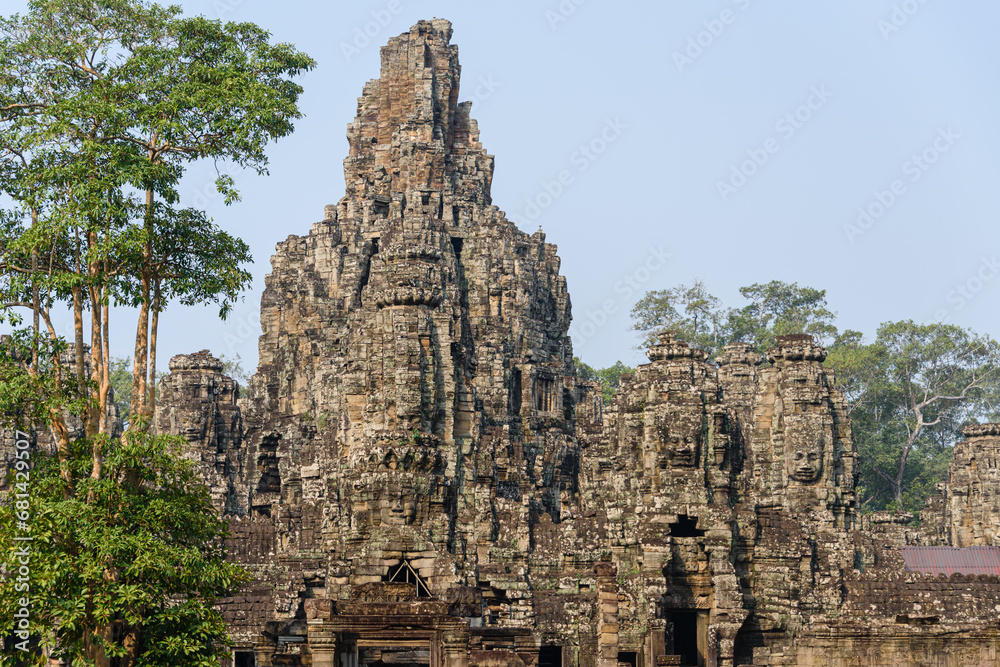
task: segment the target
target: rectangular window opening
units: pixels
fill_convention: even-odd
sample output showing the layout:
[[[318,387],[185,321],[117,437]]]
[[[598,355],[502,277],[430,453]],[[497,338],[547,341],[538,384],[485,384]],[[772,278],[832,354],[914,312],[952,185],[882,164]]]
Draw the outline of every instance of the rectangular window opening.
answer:
[[[552,378],[538,377],[535,382],[535,394],[536,410],[540,412],[548,412],[552,411],[554,382]]]

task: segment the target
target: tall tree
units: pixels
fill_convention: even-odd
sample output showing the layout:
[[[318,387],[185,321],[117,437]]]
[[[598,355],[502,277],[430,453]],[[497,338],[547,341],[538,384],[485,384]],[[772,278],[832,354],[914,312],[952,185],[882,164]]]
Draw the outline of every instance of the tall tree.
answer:
[[[649,291],[636,303],[631,312],[634,330],[639,332],[643,337],[640,347],[647,348],[656,343],[657,333],[666,330],[675,330],[679,337],[693,346],[714,351],[724,344],[726,334],[724,330],[727,314],[720,306],[720,301],[708,292],[703,282],[696,279],[689,285],[680,285],[669,289]]]
[[[709,293],[701,281],[696,280],[689,285],[680,285],[670,289],[648,291],[632,309],[633,329],[643,337],[640,347],[648,347],[655,343],[657,333],[666,330],[675,330],[680,338],[694,347],[707,350],[713,357],[728,343],[740,341],[752,343],[761,351],[773,346],[777,335],[800,333],[812,334],[824,342],[835,340],[837,329],[833,323],[836,314],[827,309],[825,291],[780,281],[741,287],[740,294],[750,303],[738,308],[724,308],[719,299]]]
[[[1000,345],[990,338],[947,324],[917,324],[911,321],[881,324],[874,342],[869,345],[858,344],[837,350],[828,361],[839,375],[859,376],[859,380],[848,392],[852,423],[861,454],[862,502],[872,509],[893,508],[920,511],[935,482],[942,480],[951,456],[951,446],[960,439],[962,426],[975,421],[995,419],[1000,392]]]
[[[252,24],[183,17],[178,6],[164,7],[141,0],[30,0],[28,14],[0,19],[0,192],[14,205],[0,217],[0,316],[16,322],[21,311],[32,315],[29,328],[14,339],[16,349],[2,358],[0,399],[10,402],[31,388],[43,397],[14,417],[49,429],[58,443],[58,480],[44,476],[52,516],[40,518],[40,526],[56,526],[47,545],[52,562],[83,570],[50,580],[56,587],[33,602],[55,630],[51,644],[98,665],[209,664],[219,623],[203,613],[211,595],[233,577],[200,573],[194,548],[209,547],[221,534],[215,525],[198,532],[205,505],[177,490],[194,483],[163,442],[142,432],[154,408],[156,337],[159,315],[169,302],[216,302],[224,316],[249,280],[247,245],[213,225],[202,212],[180,207],[177,185],[192,161],[210,159],[221,172],[216,184],[228,204],[239,199],[234,181],[224,171],[233,165],[266,173],[266,144],[291,132],[301,89],[292,79],[315,65],[312,59],[286,44],[271,44],[269,33]],[[122,439],[114,440],[108,413],[111,382],[111,303],[137,307],[129,412],[132,427]],[[68,349],[57,333],[53,317],[62,306],[73,315],[75,345]],[[73,441],[66,423],[71,414],[82,418],[85,437]],[[59,522],[58,513],[81,518],[77,528]],[[189,534],[171,522],[179,517],[192,521]],[[11,524],[0,521],[0,539],[9,539]],[[124,535],[123,522],[132,524],[134,535]],[[158,571],[149,559],[160,559],[165,568]],[[206,589],[190,584],[203,575]],[[148,568],[137,580],[131,576],[137,568]],[[217,560],[218,552],[205,551],[204,558]],[[175,648],[189,657],[168,656]]]
[[[107,364],[108,304],[114,298],[139,308],[135,345],[131,413],[149,417],[153,396],[155,341],[159,313],[170,298],[218,301],[225,312],[250,277],[239,266],[249,258],[245,246],[189,210],[177,210],[177,185],[187,163],[204,158],[266,172],[265,144],[292,131],[301,88],[290,79],[313,66],[313,60],[286,44],[270,44],[268,33],[257,26],[181,17],[179,7],[167,8],[137,0],[32,0],[28,14],[0,21],[0,158],[11,176],[3,190],[19,204],[19,212],[30,226],[11,230],[0,245],[5,251],[4,267],[37,292],[45,277],[58,286],[48,296],[72,302],[77,333],[77,372],[82,375],[83,311],[89,308],[95,404],[86,421],[100,431],[110,383]],[[188,257],[172,265],[166,241],[183,237]],[[223,173],[216,182],[229,204],[239,198],[232,179]],[[6,303],[27,306],[23,284]]]
[[[756,283],[739,289],[740,293],[749,303],[741,308],[729,311],[726,326],[727,336],[730,342],[741,341],[754,343],[759,350],[766,350],[774,345],[776,336],[800,333],[811,334],[822,342],[829,342],[836,336],[837,330],[833,323],[836,314],[827,309],[825,291],[780,281],[772,281],[765,284]]]

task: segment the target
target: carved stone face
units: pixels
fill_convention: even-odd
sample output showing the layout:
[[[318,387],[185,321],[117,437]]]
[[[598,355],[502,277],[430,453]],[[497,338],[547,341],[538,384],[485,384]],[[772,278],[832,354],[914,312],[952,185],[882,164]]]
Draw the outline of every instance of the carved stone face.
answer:
[[[385,491],[380,500],[380,517],[382,525],[412,525],[416,516],[416,499],[413,489],[405,484],[391,482],[386,486]]]
[[[667,452],[671,465],[677,467],[689,467],[696,466],[698,462],[699,444],[697,435],[689,434],[684,435],[676,433],[670,433],[667,438],[666,444],[667,448]]]
[[[805,484],[813,484],[819,480],[822,472],[823,464],[823,444],[821,439],[815,441],[799,442],[792,445],[788,460],[788,475],[790,480]]]

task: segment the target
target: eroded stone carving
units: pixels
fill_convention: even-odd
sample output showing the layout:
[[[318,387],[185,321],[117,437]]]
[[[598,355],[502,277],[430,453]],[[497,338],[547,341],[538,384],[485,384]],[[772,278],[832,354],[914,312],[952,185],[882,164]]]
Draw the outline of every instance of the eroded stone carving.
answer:
[[[804,484],[812,484],[819,481],[823,468],[824,447],[822,439],[790,442],[788,460],[788,475],[791,480]]]

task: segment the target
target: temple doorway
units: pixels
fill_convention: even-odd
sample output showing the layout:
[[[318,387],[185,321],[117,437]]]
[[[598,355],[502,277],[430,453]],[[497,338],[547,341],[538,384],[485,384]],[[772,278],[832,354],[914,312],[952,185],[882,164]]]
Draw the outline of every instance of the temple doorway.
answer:
[[[674,654],[682,657],[682,665],[689,667],[706,667],[708,611],[692,609],[690,610],[674,610],[670,612],[670,619],[673,625]]]

